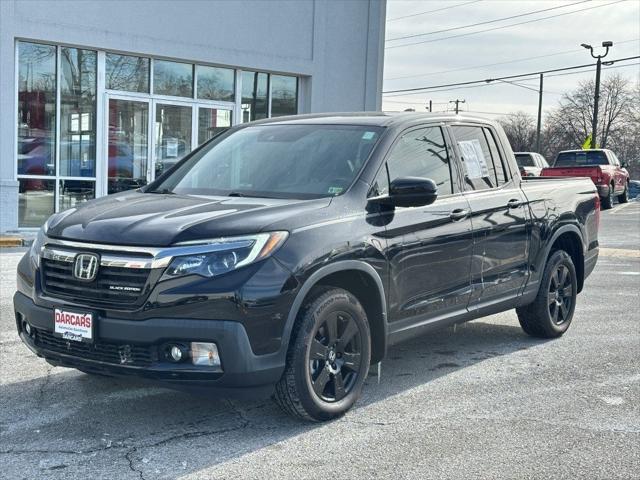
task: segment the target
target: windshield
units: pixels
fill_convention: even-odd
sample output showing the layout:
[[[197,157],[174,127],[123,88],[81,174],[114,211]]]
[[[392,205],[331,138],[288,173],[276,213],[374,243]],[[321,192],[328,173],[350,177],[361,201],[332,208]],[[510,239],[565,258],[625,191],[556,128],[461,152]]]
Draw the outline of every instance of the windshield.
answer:
[[[582,152],[563,152],[559,153],[554,165],[554,167],[562,167],[585,166],[607,165],[609,162],[604,152],[600,151],[584,151]]]
[[[166,178],[155,184],[148,191],[166,193],[209,195],[248,196],[282,198],[314,198],[339,195],[350,186],[368,158],[382,131],[382,127],[342,125],[257,125],[226,133],[197,151]]]
[[[515,154],[516,161],[518,166],[521,167],[535,167],[535,164],[531,154]]]

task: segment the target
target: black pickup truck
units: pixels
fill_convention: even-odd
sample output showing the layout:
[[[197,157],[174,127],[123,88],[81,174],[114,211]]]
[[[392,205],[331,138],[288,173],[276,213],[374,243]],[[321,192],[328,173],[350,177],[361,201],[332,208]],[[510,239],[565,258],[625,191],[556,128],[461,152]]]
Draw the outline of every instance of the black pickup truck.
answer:
[[[328,420],[348,410],[359,396],[370,366],[383,360],[390,345],[439,328],[515,308],[522,328],[530,335],[547,338],[562,336],[572,321],[578,292],[598,261],[599,198],[591,179],[522,179],[506,136],[496,123],[465,116],[366,113],[286,117],[233,127],[200,147],[147,187],[98,199],[51,216],[18,267],[18,291],[14,297],[17,330],[26,346],[52,364],[76,368],[90,374],[143,376],[176,387],[202,386],[218,389],[270,389],[281,406],[290,413],[311,420]]]

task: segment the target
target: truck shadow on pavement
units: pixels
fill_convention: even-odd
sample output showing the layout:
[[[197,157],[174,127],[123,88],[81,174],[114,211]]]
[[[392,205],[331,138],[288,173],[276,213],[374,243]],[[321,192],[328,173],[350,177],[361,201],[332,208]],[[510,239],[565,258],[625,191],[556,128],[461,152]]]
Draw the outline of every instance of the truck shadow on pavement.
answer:
[[[23,476],[20,465],[38,466],[40,474],[50,479],[80,475],[89,478],[114,478],[130,474],[139,478],[173,478],[216,466],[265,449],[279,449],[279,442],[309,433],[315,429],[340,428],[340,423],[386,422],[379,413],[384,410],[379,402],[409,391],[417,397],[429,398],[429,382],[467,369],[490,358],[508,355],[545,343],[526,336],[518,326],[487,323],[481,320],[430,334],[392,348],[382,366],[381,383],[377,382],[375,365],[365,385],[363,396],[354,409],[344,417],[328,424],[309,424],[288,417],[269,400],[243,400],[211,399],[204,395],[192,395],[153,386],[134,380],[91,376],[71,370],[50,367],[47,376],[23,382],[7,384],[2,387],[2,412],[0,419],[0,458],[6,458],[10,478]]]

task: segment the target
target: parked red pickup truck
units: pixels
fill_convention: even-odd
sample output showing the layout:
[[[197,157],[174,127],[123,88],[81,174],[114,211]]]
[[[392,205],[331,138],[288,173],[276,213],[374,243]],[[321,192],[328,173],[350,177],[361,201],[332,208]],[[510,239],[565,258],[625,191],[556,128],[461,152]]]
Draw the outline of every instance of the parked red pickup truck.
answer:
[[[552,167],[544,168],[540,176],[555,177],[590,177],[597,188],[604,210],[612,207],[615,195],[620,203],[628,202],[629,180],[629,174],[614,153],[607,149],[591,149],[589,150],[567,150],[559,153]]]

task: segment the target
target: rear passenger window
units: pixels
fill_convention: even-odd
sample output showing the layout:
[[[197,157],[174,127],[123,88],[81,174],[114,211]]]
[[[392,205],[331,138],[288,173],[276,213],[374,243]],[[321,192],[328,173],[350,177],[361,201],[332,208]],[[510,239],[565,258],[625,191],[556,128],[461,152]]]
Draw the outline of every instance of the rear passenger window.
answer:
[[[374,195],[383,195],[388,193],[389,182],[397,178],[411,176],[415,177],[430,178],[437,184],[440,196],[453,193],[453,187],[449,159],[443,133],[440,127],[427,127],[409,131],[402,135],[394,145],[387,158],[386,165],[379,172],[373,187]]]
[[[485,137],[488,143],[495,168],[498,187],[509,181],[511,177],[510,173],[505,165],[493,133],[490,129],[484,128]]]
[[[496,167],[495,167],[490,147],[482,127],[478,126],[459,126],[455,125],[451,127],[456,141],[458,145],[465,175],[465,182],[474,190],[479,190],[495,188],[500,184],[504,183],[504,169],[500,166],[500,173],[502,176],[502,182],[498,183],[498,176]]]

